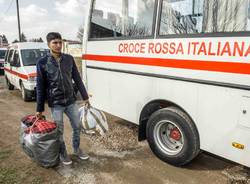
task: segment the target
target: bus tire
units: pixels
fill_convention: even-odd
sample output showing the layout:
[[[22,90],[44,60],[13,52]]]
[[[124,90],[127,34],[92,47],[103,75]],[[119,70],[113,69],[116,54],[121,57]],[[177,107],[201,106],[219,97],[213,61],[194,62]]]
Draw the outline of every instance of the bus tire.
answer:
[[[25,88],[22,82],[21,81],[20,87],[21,85],[21,89],[22,99],[26,102],[31,101],[32,97],[30,96],[28,92]]]
[[[14,90],[14,85],[11,84],[7,77],[5,77],[8,90]]]
[[[188,164],[191,160],[197,156],[200,150],[199,134],[194,124],[187,114],[182,111],[178,108],[174,107],[168,107],[159,110],[153,113],[149,119],[147,125],[146,132],[147,140],[152,151],[158,158],[165,162],[175,166],[182,166]]]

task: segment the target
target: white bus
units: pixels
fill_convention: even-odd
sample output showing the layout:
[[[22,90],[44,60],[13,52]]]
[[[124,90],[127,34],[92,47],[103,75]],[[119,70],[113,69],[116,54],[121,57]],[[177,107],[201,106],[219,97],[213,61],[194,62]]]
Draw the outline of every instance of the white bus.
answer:
[[[250,4],[249,0],[114,0],[92,0],[89,5],[89,11],[86,17],[83,44],[83,79],[86,83],[89,93],[93,95],[91,103],[98,108],[139,125],[139,140],[147,140],[151,149],[157,157],[168,163],[178,166],[187,164],[202,150],[209,152],[246,166],[250,167]]]

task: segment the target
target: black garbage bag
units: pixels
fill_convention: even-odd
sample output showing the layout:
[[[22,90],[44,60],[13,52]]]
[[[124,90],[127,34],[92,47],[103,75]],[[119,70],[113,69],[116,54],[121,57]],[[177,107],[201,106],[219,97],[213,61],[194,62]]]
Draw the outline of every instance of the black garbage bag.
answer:
[[[56,123],[47,121],[48,120],[42,119],[38,119],[34,116],[30,115],[29,116],[25,116],[21,121],[20,142],[21,146],[23,150],[26,154],[40,165],[47,168],[50,167],[56,166],[59,162],[59,147],[60,149],[59,134],[58,129]]]

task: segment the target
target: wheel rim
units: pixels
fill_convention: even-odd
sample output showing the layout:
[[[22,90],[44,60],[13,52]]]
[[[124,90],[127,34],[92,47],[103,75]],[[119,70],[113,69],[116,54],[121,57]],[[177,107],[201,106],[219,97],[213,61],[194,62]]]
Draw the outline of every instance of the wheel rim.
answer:
[[[180,128],[174,123],[170,121],[166,120],[161,120],[163,121],[158,122],[154,129],[154,139],[157,145],[160,149],[163,152],[168,155],[175,155],[179,153],[182,149],[184,144],[184,139],[183,134]]]

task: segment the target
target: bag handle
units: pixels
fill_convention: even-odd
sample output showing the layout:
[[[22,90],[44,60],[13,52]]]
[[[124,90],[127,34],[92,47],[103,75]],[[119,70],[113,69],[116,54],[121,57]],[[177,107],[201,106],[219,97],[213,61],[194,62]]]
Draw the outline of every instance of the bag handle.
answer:
[[[90,111],[90,113],[95,119],[97,124],[100,126],[104,133],[108,132],[107,131],[100,121],[99,120],[99,119],[94,113]]]
[[[84,122],[86,129],[90,129],[89,128],[87,121],[87,114],[88,112],[86,111],[89,111],[89,108],[85,106],[84,109]]]
[[[33,133],[32,130],[35,125],[38,121],[39,120],[45,120],[46,119],[45,116],[42,116],[42,118],[36,117],[35,121],[34,122],[29,128],[30,132]]]

